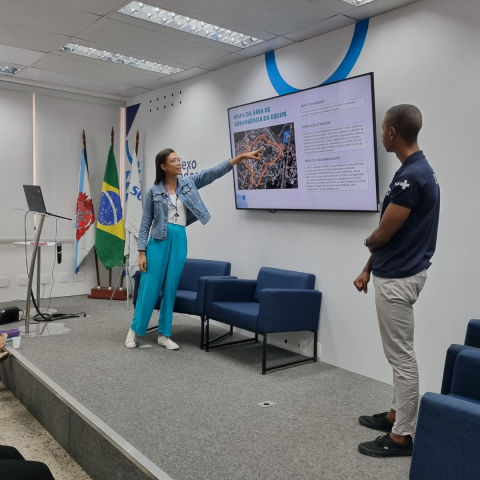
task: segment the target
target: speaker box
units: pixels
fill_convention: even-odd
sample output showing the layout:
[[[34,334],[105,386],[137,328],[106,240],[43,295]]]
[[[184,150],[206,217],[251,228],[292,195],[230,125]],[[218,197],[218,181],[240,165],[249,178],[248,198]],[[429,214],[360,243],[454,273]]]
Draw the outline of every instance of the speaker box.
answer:
[[[20,320],[20,313],[19,315],[20,309],[17,307],[10,307],[0,310],[0,325],[2,325],[15,322]]]

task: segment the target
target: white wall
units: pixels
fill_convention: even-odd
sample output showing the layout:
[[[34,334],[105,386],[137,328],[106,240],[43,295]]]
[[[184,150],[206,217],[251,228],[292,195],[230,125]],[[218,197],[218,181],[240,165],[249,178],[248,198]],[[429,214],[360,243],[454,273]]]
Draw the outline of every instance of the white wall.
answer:
[[[10,286],[6,288],[0,288],[0,302],[8,290],[7,298],[11,299],[22,298],[25,288],[17,287],[17,275],[12,275],[13,271],[25,273],[25,258],[23,250],[18,249],[12,245],[10,240],[16,239],[24,235],[24,221],[26,205],[22,184],[32,184],[33,178],[33,158],[32,123],[33,114],[31,94],[0,89],[0,143],[1,147],[0,164],[0,224],[0,239],[4,239],[4,243],[0,243],[0,278],[8,277],[10,281]],[[33,223],[27,219],[27,233],[31,235],[33,230]]]
[[[442,190],[442,205],[438,246],[427,284],[416,307],[416,348],[420,369],[422,390],[439,390],[446,350],[451,343],[462,343],[468,319],[480,316],[478,298],[480,257],[477,252],[479,233],[477,194],[480,163],[477,159],[478,82],[480,65],[477,60],[480,41],[480,2],[473,0],[425,0],[372,19],[365,46],[351,76],[373,71],[375,75],[378,131],[385,111],[396,103],[415,103],[424,113],[424,128],[420,137],[420,143],[439,178]],[[368,258],[362,241],[378,224],[379,214],[352,213],[235,211],[231,174],[201,192],[213,218],[206,227],[198,223],[188,228],[189,256],[232,261],[232,273],[242,278],[255,278],[261,265],[311,272],[317,276],[317,288],[323,292],[320,328],[323,361],[391,384],[391,371],[383,356],[372,294],[359,294],[351,284]],[[174,148],[184,160],[198,160],[199,169],[212,166],[230,155],[227,108],[276,95],[267,76],[264,57],[260,56],[215,72],[134,98],[129,104],[142,103],[131,131],[131,141],[137,129],[141,132],[140,158],[144,158],[144,185],[153,184],[155,153],[166,147]],[[353,25],[279,50],[275,53],[279,69],[286,81],[298,88],[316,86],[330,76],[344,57],[353,33]],[[381,197],[400,163],[394,156],[385,153],[379,141],[379,171]]]
[[[35,94],[35,123],[36,183],[41,186],[47,209],[53,213],[71,218],[75,217],[78,192],[78,179],[82,147],[81,131],[85,128],[92,195],[95,208],[98,209],[103,179],[110,143],[110,131],[113,126],[115,133],[115,154],[119,175],[120,121],[120,107]],[[22,184],[33,184],[33,135],[32,94],[0,90],[0,135],[5,152],[0,161],[0,175],[2,180],[0,219],[2,227],[0,238],[23,236],[23,225],[24,211],[16,211],[14,207],[27,208]],[[89,293],[96,284],[95,264],[92,250],[79,269],[87,274],[85,282],[76,282],[74,271],[74,224],[58,220],[58,239],[70,239],[70,243],[63,243],[63,262],[55,267],[53,290],[52,284],[46,285],[45,298],[51,295],[55,297]],[[0,245],[0,277],[10,277],[10,288],[0,288],[0,302],[26,298],[26,287],[17,287],[17,277],[26,273],[24,249],[18,249],[5,240]],[[54,248],[45,248],[42,252],[42,274],[51,274],[54,262]],[[42,237],[53,239],[55,235],[55,221],[49,217],[45,221]],[[108,273],[100,263],[102,285],[108,285]],[[69,283],[59,283],[60,273],[69,273]],[[32,239],[32,217],[27,224]],[[113,272],[114,282],[119,272],[116,268]],[[32,254],[29,246],[28,257]]]

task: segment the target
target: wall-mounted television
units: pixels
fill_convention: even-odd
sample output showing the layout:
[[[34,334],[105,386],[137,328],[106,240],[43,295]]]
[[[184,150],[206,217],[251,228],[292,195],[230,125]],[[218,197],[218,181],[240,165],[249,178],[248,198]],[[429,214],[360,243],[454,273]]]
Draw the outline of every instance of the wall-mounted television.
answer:
[[[228,112],[232,157],[263,147],[260,161],[245,159],[234,167],[234,189],[237,209],[359,211],[378,212],[378,186],[374,86],[373,72],[363,75],[285,95],[230,108]]]

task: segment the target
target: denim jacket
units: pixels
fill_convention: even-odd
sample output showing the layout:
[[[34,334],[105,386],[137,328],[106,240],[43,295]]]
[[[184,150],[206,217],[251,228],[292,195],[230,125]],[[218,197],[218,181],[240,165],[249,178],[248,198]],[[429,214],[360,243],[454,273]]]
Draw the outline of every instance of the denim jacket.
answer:
[[[187,226],[198,220],[203,224],[207,223],[211,217],[197,190],[208,185],[220,178],[233,169],[229,159],[213,167],[202,171],[198,174],[178,178],[178,196],[187,209]],[[168,202],[164,194],[163,185],[159,184],[149,188],[146,195],[142,219],[139,231],[138,246],[138,251],[145,251],[150,233],[151,238],[161,240],[165,240],[167,234],[168,212]]]

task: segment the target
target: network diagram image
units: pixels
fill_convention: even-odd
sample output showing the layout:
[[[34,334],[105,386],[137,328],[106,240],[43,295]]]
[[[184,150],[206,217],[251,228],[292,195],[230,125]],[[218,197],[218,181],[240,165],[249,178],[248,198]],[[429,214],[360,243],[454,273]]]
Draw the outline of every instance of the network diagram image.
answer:
[[[260,160],[246,159],[237,164],[237,190],[275,189],[298,188],[298,175],[295,140],[294,123],[283,124],[234,133],[235,152],[237,156],[242,153],[256,150],[263,147]]]

